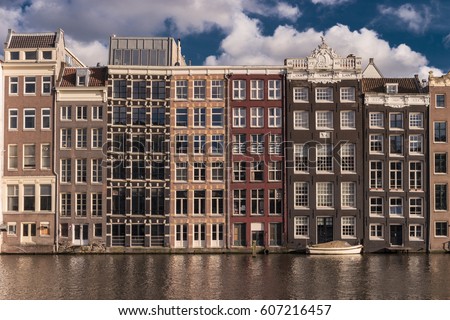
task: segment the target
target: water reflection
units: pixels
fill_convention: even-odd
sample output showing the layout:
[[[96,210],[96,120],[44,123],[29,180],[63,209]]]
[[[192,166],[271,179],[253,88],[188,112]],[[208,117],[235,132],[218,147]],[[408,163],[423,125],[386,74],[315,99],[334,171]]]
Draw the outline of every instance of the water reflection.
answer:
[[[293,255],[271,255],[253,257],[249,255],[102,255],[32,256],[0,256],[0,299],[450,299],[450,255],[372,255],[336,257]]]

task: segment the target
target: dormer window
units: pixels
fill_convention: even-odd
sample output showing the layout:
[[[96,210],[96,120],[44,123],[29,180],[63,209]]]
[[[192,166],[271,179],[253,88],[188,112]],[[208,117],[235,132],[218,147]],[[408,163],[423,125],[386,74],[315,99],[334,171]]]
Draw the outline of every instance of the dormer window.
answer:
[[[80,76],[78,77],[78,81],[77,85],[81,86],[85,86],[86,84],[86,76]]]
[[[10,60],[19,60],[20,58],[20,52],[18,51],[11,51],[10,54]]]
[[[76,70],[76,81],[77,81],[76,85],[79,86],[87,86],[89,81],[89,70],[86,68],[81,68]]]
[[[51,60],[52,58],[52,51],[43,51],[42,54],[42,58],[45,60]]]
[[[397,94],[398,92],[398,84],[394,83],[396,84],[386,84],[386,93],[389,94]]]
[[[25,52],[25,59],[28,60],[37,60],[37,52],[35,51],[28,51],[30,52]]]

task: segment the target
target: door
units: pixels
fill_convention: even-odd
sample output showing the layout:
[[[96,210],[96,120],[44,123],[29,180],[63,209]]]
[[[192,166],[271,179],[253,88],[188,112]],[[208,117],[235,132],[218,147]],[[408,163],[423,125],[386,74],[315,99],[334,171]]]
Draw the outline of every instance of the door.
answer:
[[[392,246],[402,246],[403,244],[403,236],[402,225],[390,225],[390,242]]]
[[[23,223],[22,226],[22,231],[21,242],[24,243],[33,243],[33,237],[36,237],[36,224],[34,223]]]
[[[246,246],[246,224],[237,223],[239,224],[233,224],[233,245],[236,246]]]
[[[89,244],[89,238],[88,240],[89,230],[89,225],[87,224],[77,224],[73,226],[73,245],[75,245],[84,246]]]
[[[188,227],[188,225],[186,224],[180,224],[175,226],[176,227],[175,240],[175,247],[180,248],[187,248],[188,240],[187,236],[188,232],[187,233]]]
[[[318,217],[317,220],[317,243],[323,243],[331,241],[333,241],[333,218],[331,217]]]

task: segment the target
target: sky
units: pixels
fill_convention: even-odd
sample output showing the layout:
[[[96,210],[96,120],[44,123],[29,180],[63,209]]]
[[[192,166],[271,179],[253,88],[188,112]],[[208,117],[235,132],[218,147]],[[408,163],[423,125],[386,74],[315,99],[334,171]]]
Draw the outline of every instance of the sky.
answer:
[[[450,25],[447,21],[450,14],[450,0],[246,0],[0,0],[0,39],[6,40],[8,28],[18,32],[55,32],[60,28],[64,30],[67,47],[87,65],[107,64],[109,39],[111,35],[124,36],[165,36],[181,39],[183,56],[194,65],[284,65],[284,58],[299,58],[308,56],[321,43],[321,38],[341,56],[353,54],[362,58],[364,67],[372,57],[384,77],[411,77],[416,74],[426,79],[430,70],[439,75],[450,71]],[[3,47],[0,51],[0,59],[3,55]]]

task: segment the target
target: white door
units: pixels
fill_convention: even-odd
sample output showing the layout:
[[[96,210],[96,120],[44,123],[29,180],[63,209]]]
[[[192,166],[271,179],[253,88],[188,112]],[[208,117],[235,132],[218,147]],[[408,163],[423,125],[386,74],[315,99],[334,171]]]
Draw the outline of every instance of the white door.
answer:
[[[34,223],[23,223],[22,225],[21,242],[24,243],[33,243],[33,237],[36,237],[36,224]]]
[[[175,236],[175,247],[180,248],[187,248],[188,241],[187,240],[187,231],[188,225],[186,224],[179,224],[181,225],[176,225]]]
[[[89,244],[88,235],[89,229],[89,225],[87,224],[76,224],[74,225],[73,226],[73,239],[72,244],[75,245],[84,246]]]

